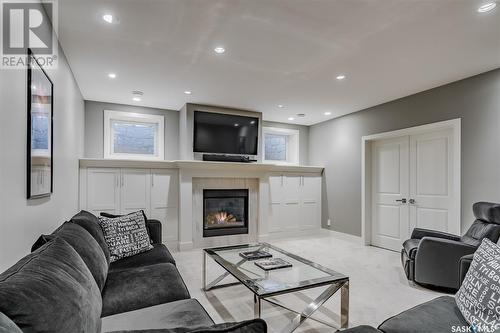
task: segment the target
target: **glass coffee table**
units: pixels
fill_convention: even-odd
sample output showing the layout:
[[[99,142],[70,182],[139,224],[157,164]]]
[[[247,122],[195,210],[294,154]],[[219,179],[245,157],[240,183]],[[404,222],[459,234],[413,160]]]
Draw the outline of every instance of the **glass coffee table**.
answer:
[[[335,328],[339,327],[324,321],[312,318],[313,313],[317,310],[333,295],[340,290],[341,295],[340,328],[348,327],[349,305],[349,278],[342,274],[322,266],[311,261],[278,248],[267,243],[260,243],[203,249],[203,290],[208,291],[215,288],[230,286],[241,283],[254,294],[254,317],[261,318],[261,301],[263,300],[298,314],[282,332],[292,332],[309,318]],[[293,310],[269,298],[276,296],[295,292],[327,285],[325,290],[301,312]],[[280,258],[290,263],[291,267],[272,270],[265,270],[255,265],[255,260],[249,260],[240,256],[241,252],[257,251],[258,250],[268,252],[274,258]],[[207,284],[207,257],[211,258],[223,268],[225,272]],[[239,282],[220,284],[220,282],[228,276],[233,276]]]

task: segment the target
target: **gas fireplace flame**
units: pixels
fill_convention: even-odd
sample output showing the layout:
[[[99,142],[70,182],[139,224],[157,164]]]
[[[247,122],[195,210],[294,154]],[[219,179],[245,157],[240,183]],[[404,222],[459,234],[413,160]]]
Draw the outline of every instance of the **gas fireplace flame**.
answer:
[[[225,211],[220,211],[218,212],[209,214],[207,217],[207,221],[209,225],[218,224],[224,224],[237,222],[235,216]]]

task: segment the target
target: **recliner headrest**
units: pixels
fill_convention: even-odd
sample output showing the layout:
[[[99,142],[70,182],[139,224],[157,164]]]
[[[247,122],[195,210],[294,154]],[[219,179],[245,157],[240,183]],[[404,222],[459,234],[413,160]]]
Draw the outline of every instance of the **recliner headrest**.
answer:
[[[491,223],[500,224],[500,204],[495,203],[483,202],[478,202],[473,205],[473,213],[476,218],[485,222]]]

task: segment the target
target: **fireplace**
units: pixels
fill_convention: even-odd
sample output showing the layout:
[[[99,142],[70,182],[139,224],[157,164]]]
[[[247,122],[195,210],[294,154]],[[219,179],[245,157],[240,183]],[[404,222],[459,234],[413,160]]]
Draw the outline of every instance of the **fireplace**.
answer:
[[[208,237],[229,235],[242,234],[248,234],[248,189],[203,189],[203,237]]]

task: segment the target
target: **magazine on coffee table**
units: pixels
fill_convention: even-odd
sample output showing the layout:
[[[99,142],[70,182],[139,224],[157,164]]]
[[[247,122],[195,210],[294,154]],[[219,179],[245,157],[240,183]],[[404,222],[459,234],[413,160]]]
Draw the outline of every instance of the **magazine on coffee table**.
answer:
[[[243,252],[239,253],[240,256],[248,260],[255,260],[260,259],[273,257],[271,256],[273,255],[265,251],[259,250],[255,250],[257,251],[253,251]]]
[[[269,259],[265,259],[256,261],[255,264],[256,265],[262,269],[266,270],[271,270],[283,268],[292,267],[292,264],[287,261],[280,258],[271,258]]]

